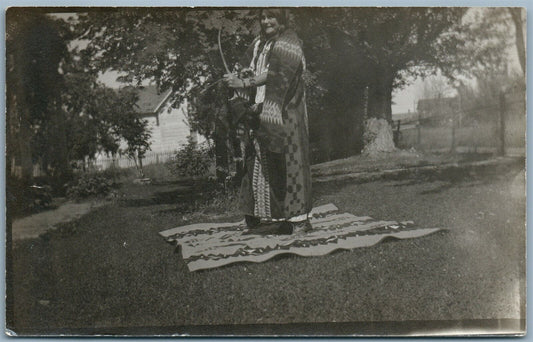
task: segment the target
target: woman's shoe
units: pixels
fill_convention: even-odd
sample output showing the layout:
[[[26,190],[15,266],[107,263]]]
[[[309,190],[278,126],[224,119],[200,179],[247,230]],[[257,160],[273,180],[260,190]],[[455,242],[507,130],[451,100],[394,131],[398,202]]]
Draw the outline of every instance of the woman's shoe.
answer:
[[[275,232],[274,234],[281,235],[290,235],[293,233],[294,227],[293,223],[292,223],[288,221],[283,221],[278,227]]]
[[[262,223],[256,227],[250,228],[242,233],[242,235],[258,235],[262,236],[273,235],[277,234],[279,227],[278,223],[274,222],[264,222],[266,223]]]
[[[253,228],[257,227],[260,223],[261,222],[259,217],[257,217],[249,215],[245,215],[245,219],[246,225],[248,228]]]

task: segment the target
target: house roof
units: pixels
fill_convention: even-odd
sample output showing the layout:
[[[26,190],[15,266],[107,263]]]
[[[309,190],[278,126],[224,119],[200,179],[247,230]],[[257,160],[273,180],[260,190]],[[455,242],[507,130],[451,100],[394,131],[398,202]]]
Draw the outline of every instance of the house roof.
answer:
[[[166,102],[170,95],[171,91],[170,89],[162,93],[158,92],[157,86],[153,85],[143,86],[137,89],[138,93],[138,100],[136,104],[136,112],[140,114],[153,114],[157,113],[164,103]]]

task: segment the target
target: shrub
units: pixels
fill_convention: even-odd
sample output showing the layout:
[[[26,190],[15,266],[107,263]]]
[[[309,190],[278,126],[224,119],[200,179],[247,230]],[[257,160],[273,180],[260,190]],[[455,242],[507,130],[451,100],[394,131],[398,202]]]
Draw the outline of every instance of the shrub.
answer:
[[[103,197],[109,194],[112,189],[113,185],[113,181],[107,178],[103,174],[89,173],[85,173],[80,176],[76,181],[68,185],[67,192],[67,197],[73,199],[78,200],[91,197]]]
[[[6,202],[8,209],[8,214],[14,217],[18,217],[24,215],[33,213],[50,208],[52,205],[52,188],[48,185],[39,185],[33,184],[31,185],[17,178],[8,176],[6,178]]]
[[[113,180],[113,182],[117,182],[123,178],[127,178],[133,176],[131,175],[136,176],[136,172],[133,172],[133,170],[128,170],[127,168],[123,168],[112,165],[111,167],[95,172],[93,172],[109,180]]]
[[[173,175],[183,177],[194,177],[203,176],[207,174],[211,165],[212,165],[213,161],[211,150],[208,145],[198,145],[190,136],[187,144],[183,145],[181,149],[177,151],[174,157],[166,163],[166,166]]]

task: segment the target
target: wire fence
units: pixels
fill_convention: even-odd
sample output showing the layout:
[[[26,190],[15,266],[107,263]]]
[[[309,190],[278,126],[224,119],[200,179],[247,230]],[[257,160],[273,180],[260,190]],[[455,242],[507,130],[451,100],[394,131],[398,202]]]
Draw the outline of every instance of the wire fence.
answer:
[[[403,149],[414,148],[421,151],[492,153],[497,153],[503,155],[525,155],[525,131],[526,125],[525,100],[514,96],[502,95],[489,103],[476,105],[452,107],[441,109],[439,115],[429,116],[423,116],[421,112],[414,115],[410,119],[398,120],[393,121],[394,134],[397,146]]]

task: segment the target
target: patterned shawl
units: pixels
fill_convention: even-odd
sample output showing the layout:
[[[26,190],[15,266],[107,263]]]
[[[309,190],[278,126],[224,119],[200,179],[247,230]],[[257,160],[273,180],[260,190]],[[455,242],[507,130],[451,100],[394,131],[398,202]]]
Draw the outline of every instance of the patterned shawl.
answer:
[[[269,66],[266,87],[265,98],[262,111],[260,114],[261,125],[258,133],[258,137],[263,146],[273,152],[282,153],[284,147],[287,134],[286,129],[286,107],[296,93],[297,87],[301,73],[305,67],[305,62],[301,42],[294,31],[290,30],[286,30],[281,34],[272,47],[269,58]],[[251,49],[246,53],[249,62],[253,53],[253,48],[257,40],[252,43]]]

